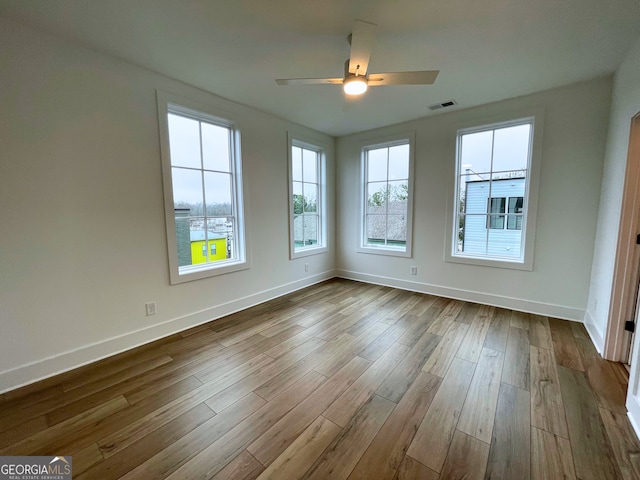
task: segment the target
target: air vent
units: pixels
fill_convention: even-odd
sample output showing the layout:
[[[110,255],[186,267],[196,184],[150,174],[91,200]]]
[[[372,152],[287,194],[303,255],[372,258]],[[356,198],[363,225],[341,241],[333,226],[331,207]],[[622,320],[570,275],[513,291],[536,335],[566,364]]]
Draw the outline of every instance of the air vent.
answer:
[[[457,105],[457,102],[454,100],[450,100],[441,103],[432,105],[428,107],[429,109],[433,111],[442,109]]]

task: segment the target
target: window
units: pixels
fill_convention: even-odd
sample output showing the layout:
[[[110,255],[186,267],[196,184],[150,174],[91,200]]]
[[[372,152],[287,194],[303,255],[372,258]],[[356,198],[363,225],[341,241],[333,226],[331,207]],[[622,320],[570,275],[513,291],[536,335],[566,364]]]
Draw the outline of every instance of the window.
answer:
[[[512,230],[521,230],[522,226],[522,213],[523,197],[513,197],[509,198],[501,197],[494,197],[490,199],[490,203],[488,206],[488,210],[490,214],[488,220],[489,225],[488,228],[493,229],[502,229],[506,228]],[[505,216],[505,206],[507,203],[508,199],[508,215]],[[494,214],[504,214],[502,215],[492,215]],[[507,219],[505,224],[505,218]]]
[[[171,280],[173,284],[228,272],[248,267],[245,250],[242,198],[241,165],[239,151],[239,133],[232,122],[213,115],[200,106],[194,108],[190,102],[158,92],[158,98],[162,144],[163,172]],[[224,255],[216,254],[216,245],[226,246]]]
[[[492,214],[500,213],[503,214],[505,213],[505,200],[507,200],[504,197],[500,198],[491,198],[488,208],[488,211]],[[488,218],[488,228],[493,229],[504,229],[504,215],[490,215]]]
[[[290,190],[289,194],[291,258],[294,258],[327,252],[327,238],[325,213],[326,209],[324,200],[326,196],[325,185],[325,148],[317,145],[315,140],[305,138],[303,141],[289,134],[289,162]]]
[[[448,261],[514,268],[532,269],[532,249],[537,191],[538,168],[532,158],[540,153],[539,127],[534,138],[534,126],[542,113],[519,120],[459,130],[457,136],[456,187],[450,253],[446,256]]]
[[[392,255],[411,256],[412,177],[413,163],[413,136],[409,135],[380,144],[364,146],[362,150],[362,226],[358,251],[366,253],[378,253]]]
[[[512,197],[508,199],[508,206],[507,225],[507,229],[514,230],[522,230],[522,222],[523,200],[524,200],[522,196],[519,197]]]

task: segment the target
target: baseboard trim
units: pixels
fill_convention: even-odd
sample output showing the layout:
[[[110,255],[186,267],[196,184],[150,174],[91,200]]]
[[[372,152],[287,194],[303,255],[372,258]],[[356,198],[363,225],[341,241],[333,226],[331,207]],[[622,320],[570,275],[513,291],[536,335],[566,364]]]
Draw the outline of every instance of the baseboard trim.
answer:
[[[633,396],[629,395],[627,397],[626,407],[628,411],[627,416],[635,433],[637,438],[640,439],[640,406]]]
[[[530,313],[568,320],[582,323],[585,311],[577,308],[541,303],[522,299],[442,286],[419,282],[409,281],[401,279],[339,269],[335,271],[337,277],[368,283],[387,286],[396,288],[477,303],[500,307]]]
[[[25,386],[123,352],[222,317],[310,286],[335,277],[335,271],[327,271],[306,278],[268,289],[203,310],[179,317],[142,329],[111,338],[33,362],[0,372],[0,394]]]
[[[585,311],[584,322],[585,327],[598,353],[602,356],[604,351],[604,338],[602,334],[597,327],[590,314],[589,311]]]
[[[0,372],[0,394],[22,387],[120,353],[216,319],[336,277],[462,300],[574,321],[584,322],[597,349],[601,352],[602,338],[592,324],[586,322],[585,311],[575,308],[557,305],[552,305],[521,299],[441,286],[346,270],[333,270],[324,272],[292,282],[268,289],[203,310],[179,317],[142,329],[114,337],[11,369]]]

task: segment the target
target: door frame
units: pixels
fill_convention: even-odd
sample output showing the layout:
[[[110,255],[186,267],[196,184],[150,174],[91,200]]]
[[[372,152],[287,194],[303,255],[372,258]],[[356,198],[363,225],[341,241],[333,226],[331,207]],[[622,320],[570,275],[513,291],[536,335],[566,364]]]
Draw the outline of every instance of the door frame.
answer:
[[[636,304],[636,295],[640,278],[640,249],[636,244],[636,236],[640,231],[640,111],[631,119],[624,186],[613,279],[612,292],[609,310],[609,317],[604,342],[603,357],[608,360],[629,363],[630,333],[624,329],[625,321],[634,319],[634,312]]]

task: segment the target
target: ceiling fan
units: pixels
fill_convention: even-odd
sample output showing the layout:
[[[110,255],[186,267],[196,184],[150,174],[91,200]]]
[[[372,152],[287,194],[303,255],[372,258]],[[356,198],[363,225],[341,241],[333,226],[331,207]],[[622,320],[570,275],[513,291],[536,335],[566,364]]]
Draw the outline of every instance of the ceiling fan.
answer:
[[[346,95],[359,95],[363,93],[371,86],[404,85],[430,85],[434,83],[440,70],[381,73],[373,73],[367,74],[368,65],[375,37],[375,24],[359,20],[354,20],[352,34],[347,38],[351,45],[350,56],[345,63],[345,74],[343,78],[300,78],[276,79],[277,85],[320,85],[325,84],[342,85]]]

